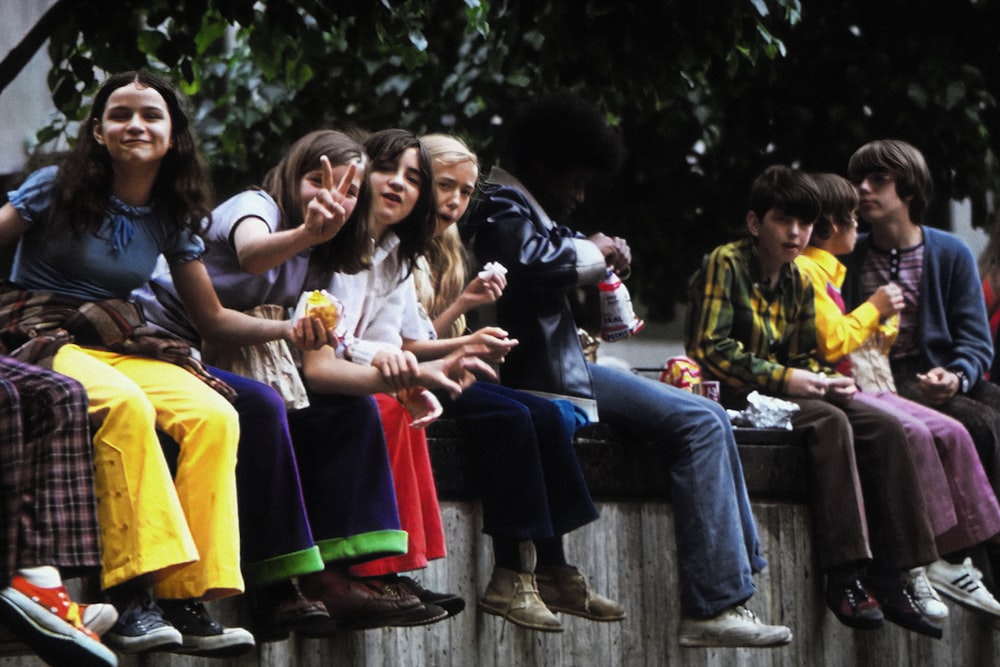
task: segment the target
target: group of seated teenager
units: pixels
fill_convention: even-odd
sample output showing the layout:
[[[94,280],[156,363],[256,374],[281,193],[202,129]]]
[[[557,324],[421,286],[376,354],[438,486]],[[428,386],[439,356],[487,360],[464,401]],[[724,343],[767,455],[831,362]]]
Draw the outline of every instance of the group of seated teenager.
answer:
[[[878,140],[863,145],[849,158],[846,178],[833,173],[810,173],[778,165],[767,168],[752,184],[746,218],[748,237],[713,249],[691,280],[691,301],[685,346],[706,377],[720,381],[722,403],[741,408],[751,390],[796,404],[789,421],[803,436],[809,470],[815,544],[826,582],[825,601],[840,621],[855,628],[878,628],[886,619],[914,632],[940,638],[949,611],[940,594],[1000,624],[1000,606],[995,598],[1000,511],[996,495],[1000,478],[1000,388],[985,378],[993,359],[993,344],[975,260],[967,246],[952,234],[921,224],[933,191],[929,170],[919,149],[900,140]],[[859,216],[868,230],[859,234]]]
[[[726,406],[741,406],[751,390],[796,402],[793,427],[803,430],[814,484],[813,518],[829,608],[847,626],[879,627],[884,619],[938,637],[948,610],[935,590],[994,617],[989,541],[1000,531],[995,485],[1000,422],[993,386],[982,378],[993,356],[982,294],[969,251],[949,235],[918,224],[930,196],[930,177],[917,150],[899,142],[875,142],[860,149],[849,165],[850,180],[773,166],[754,182],[747,222],[751,238],[716,249],[700,272],[688,347],[706,378],[722,381],[722,403],[591,360],[582,349],[568,292],[631,270],[631,250],[622,237],[577,232],[563,225],[595,177],[618,170],[624,158],[622,139],[596,107],[570,93],[545,94],[525,104],[507,125],[503,163],[481,180],[477,155],[455,136],[388,129],[362,133],[320,129],[297,139],[258,184],[216,204],[183,100],[169,80],[145,71],[114,74],[102,84],[70,154],[28,176],[0,210],[0,243],[17,248],[10,279],[0,288],[0,394],[11,404],[0,472],[6,587],[0,591],[0,621],[52,664],[115,665],[116,653],[170,652],[230,657],[297,632],[305,636],[433,623],[462,612],[467,602],[456,593],[430,590],[409,574],[446,555],[445,538],[424,428],[443,414],[456,422],[470,448],[494,567],[476,608],[531,631],[561,632],[560,613],[608,623],[624,620],[627,607],[598,593],[567,556],[562,536],[599,518],[572,445],[577,427],[599,418],[669,448],[672,512],[678,554],[681,646],[781,646],[793,640],[788,626],[763,622],[748,606],[765,563]],[[871,349],[891,362],[890,386],[864,387],[844,360]],[[223,627],[205,603],[242,593],[250,606],[250,628]],[[73,602],[61,579],[99,571],[101,602]],[[489,304],[496,324],[469,329],[466,314]],[[857,211],[873,229],[855,248]]]

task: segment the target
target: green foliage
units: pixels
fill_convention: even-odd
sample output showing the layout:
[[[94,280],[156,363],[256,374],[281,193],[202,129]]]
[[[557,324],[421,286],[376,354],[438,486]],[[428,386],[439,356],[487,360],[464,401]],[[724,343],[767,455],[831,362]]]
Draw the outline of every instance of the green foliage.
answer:
[[[626,140],[630,157],[620,175],[597,182],[573,223],[582,230],[601,230],[630,238],[636,258],[633,285],[655,319],[668,318],[701,254],[742,228],[745,191],[754,175],[768,163],[783,162],[814,170],[843,171],[849,154],[865,140],[896,135],[922,147],[934,172],[939,198],[971,196],[980,225],[997,182],[1000,125],[994,84],[1000,80],[1000,53],[993,33],[1000,22],[1000,3],[987,0],[934,0],[927,6],[892,0],[859,7],[847,0],[802,5],[801,0],[637,0],[538,0],[337,0],[75,0],[73,21],[59,26],[49,41],[53,65],[48,81],[55,103],[66,116],[39,132],[41,142],[71,131],[104,72],[145,66],[170,73],[194,103],[198,131],[221,197],[258,180],[297,136],[321,126],[393,127],[458,133],[470,141],[487,167],[497,160],[505,120],[521,101],[554,88],[575,90],[602,106]]]

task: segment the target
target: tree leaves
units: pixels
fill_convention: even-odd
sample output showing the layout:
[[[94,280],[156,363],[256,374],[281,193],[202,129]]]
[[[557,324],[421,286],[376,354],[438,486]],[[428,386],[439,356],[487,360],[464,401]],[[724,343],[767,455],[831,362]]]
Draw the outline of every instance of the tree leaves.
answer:
[[[1000,3],[934,1],[918,9],[902,0],[869,3],[861,13],[850,0],[831,0],[803,8],[800,0],[717,0],[711,4],[686,0],[581,0],[574,2],[495,0],[283,0],[75,0],[72,21],[60,22],[49,39],[53,68],[48,81],[56,105],[64,114],[38,133],[43,142],[72,132],[101,73],[146,66],[171,74],[195,103],[197,129],[221,197],[258,180],[299,135],[321,126],[407,127],[417,132],[448,130],[468,139],[487,168],[497,160],[506,121],[523,100],[549,90],[574,89],[604,107],[625,138],[630,154],[622,174],[595,187],[572,223],[583,229],[601,230],[631,238],[637,259],[632,292],[651,307],[650,319],[667,318],[700,254],[740,230],[746,189],[758,171],[773,161],[842,172],[850,153],[864,141],[887,135],[908,139],[926,152],[941,197],[972,197],[978,224],[984,224],[1000,178],[997,156],[1000,119],[995,93],[1000,71],[994,28],[1000,24]]]

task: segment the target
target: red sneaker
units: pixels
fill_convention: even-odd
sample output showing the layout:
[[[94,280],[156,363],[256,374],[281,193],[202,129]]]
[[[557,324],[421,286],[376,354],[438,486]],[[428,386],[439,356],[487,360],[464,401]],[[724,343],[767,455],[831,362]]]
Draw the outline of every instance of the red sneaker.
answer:
[[[64,586],[56,588],[43,588],[35,586],[16,574],[8,587],[0,591],[0,620],[12,630],[44,660],[53,664],[69,664],[105,667],[117,665],[117,657],[101,643],[98,637],[84,626],[80,606],[70,598]]]

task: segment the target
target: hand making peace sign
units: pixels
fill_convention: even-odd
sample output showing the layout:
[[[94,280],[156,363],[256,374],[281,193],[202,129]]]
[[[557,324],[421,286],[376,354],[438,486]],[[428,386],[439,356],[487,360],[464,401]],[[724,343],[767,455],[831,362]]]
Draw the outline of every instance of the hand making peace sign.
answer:
[[[324,242],[332,238],[338,233],[352,213],[357,201],[357,189],[354,182],[358,167],[356,163],[347,164],[338,185],[334,186],[334,169],[326,155],[320,157],[322,176],[322,186],[308,203],[305,217],[304,226],[308,234],[315,239],[315,245]]]

